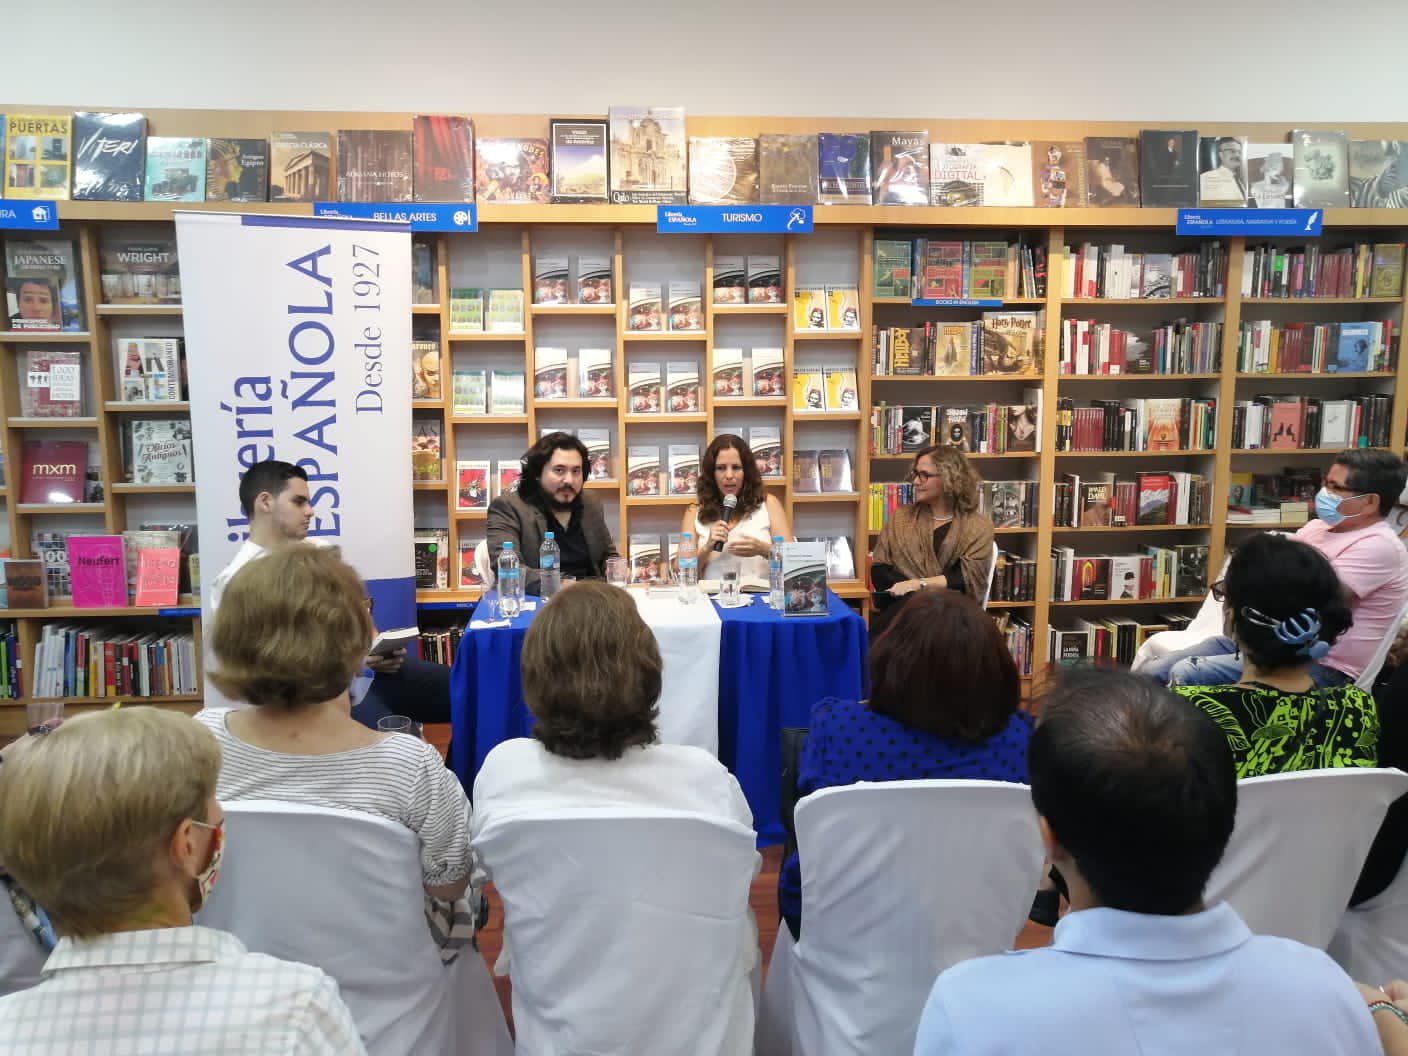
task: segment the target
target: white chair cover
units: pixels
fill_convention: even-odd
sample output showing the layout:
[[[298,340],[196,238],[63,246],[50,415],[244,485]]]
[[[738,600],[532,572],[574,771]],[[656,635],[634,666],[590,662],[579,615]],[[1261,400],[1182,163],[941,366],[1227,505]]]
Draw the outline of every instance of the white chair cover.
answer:
[[[482,581],[483,590],[487,591],[493,587],[496,581],[496,569],[494,563],[489,556],[487,541],[481,539],[476,545],[473,556],[473,566]]]
[[[801,939],[794,946],[783,924],[765,983],[759,1035],[761,1056],[851,1056],[911,1053],[921,1012],[937,975],[960,961],[1009,949],[1027,917],[1040,876],[1043,853],[1028,786],[990,781],[920,780],[855,785],[818,791],[797,802],[795,820],[804,881]]]
[[[1227,901],[1234,907],[1254,933],[1287,937],[1322,950],[1328,946],[1348,902],[1374,837],[1390,803],[1408,790],[1408,775],[1396,769],[1341,768],[1264,776],[1239,780],[1236,825],[1228,847],[1207,885],[1205,902]]]
[[[1405,601],[1389,631],[1382,638],[1364,669],[1355,681],[1355,685],[1367,692],[1371,692],[1391,648],[1405,620],[1408,620],[1408,601]]]
[[[746,1056],[753,1051],[754,1003],[750,975],[759,953],[748,900],[749,888],[759,866],[754,832],[734,822],[686,812],[655,809],[583,808],[524,813],[489,822],[475,842],[505,907],[504,951],[509,960],[518,1056]]]
[[[1222,602],[1215,600],[1209,591],[1193,620],[1185,628],[1158,632],[1145,640],[1138,650],[1131,666],[1132,671],[1137,672],[1147,665],[1181,650],[1188,649],[1210,638],[1222,635],[1224,631],[1224,615]],[[1215,583],[1224,576],[1229,561],[1225,560],[1218,574],[1211,582]]]
[[[1408,858],[1388,887],[1372,898],[1344,912],[1327,951],[1354,980],[1380,986],[1408,975]]]
[[[513,1048],[488,969],[476,951],[467,948],[452,966],[443,966],[425,920],[418,837],[405,827],[366,813],[270,801],[225,802],[228,848],[213,896],[198,916],[199,923],[231,932],[252,951],[318,966],[335,979],[371,1055],[511,1056]]]
[[[0,996],[28,988],[39,982],[42,969],[48,955],[41,947],[14,911],[5,888],[0,885]]]
[[[986,608],[991,597],[992,587],[994,581],[996,564],[1000,551],[998,544],[994,541],[992,548],[985,592],[982,601],[983,608]]]

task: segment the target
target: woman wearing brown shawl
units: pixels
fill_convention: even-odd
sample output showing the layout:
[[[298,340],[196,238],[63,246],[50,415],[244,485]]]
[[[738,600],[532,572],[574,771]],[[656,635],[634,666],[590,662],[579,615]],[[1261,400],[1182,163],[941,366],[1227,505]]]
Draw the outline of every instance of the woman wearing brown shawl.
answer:
[[[960,450],[945,446],[930,446],[917,453],[907,479],[914,484],[914,503],[895,512],[882,531],[872,554],[871,587],[877,610],[871,633],[880,632],[898,609],[902,597],[922,588],[956,590],[982,601],[987,585],[995,533],[990,519],[978,511],[979,478]]]

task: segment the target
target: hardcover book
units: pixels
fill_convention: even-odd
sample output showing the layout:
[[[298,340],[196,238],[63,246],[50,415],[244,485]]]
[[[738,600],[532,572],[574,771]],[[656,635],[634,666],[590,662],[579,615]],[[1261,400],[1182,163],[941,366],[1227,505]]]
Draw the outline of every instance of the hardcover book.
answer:
[[[1039,207],[1075,207],[1083,205],[1086,197],[1084,141],[1039,141],[1031,144],[1034,185],[1034,204]]]
[[[827,306],[827,329],[841,331],[860,331],[859,315],[859,296],[856,286],[827,286],[826,290]]]
[[[1289,208],[1293,203],[1293,153],[1290,145],[1283,143],[1247,143],[1246,147],[1247,167],[1248,204],[1257,208]]]
[[[783,292],[779,257],[774,255],[748,255],[746,263],[748,292],[747,299],[749,304],[783,304]]]
[[[1349,145],[1350,204],[1357,208],[1408,208],[1408,177],[1403,170],[1408,167],[1408,141],[1354,140]]]
[[[793,293],[793,327],[795,331],[823,331],[827,329],[827,301],[826,286],[797,286]]]
[[[479,203],[545,204],[550,201],[549,153],[546,140],[520,137],[490,137],[477,140],[476,196]]]
[[[612,203],[621,204],[681,205],[687,202],[687,181],[685,115],[682,107],[629,107],[609,107],[610,153],[609,171]]]
[[[782,545],[783,574],[784,617],[825,616],[829,610],[826,543],[822,542],[787,542]]]
[[[552,254],[540,254],[534,259],[533,268],[534,281],[533,292],[533,304],[570,304],[569,291],[570,260],[566,255]]]
[[[817,135],[762,134],[759,140],[760,201],[765,204],[811,204],[817,201],[818,148]]]
[[[1147,422],[1147,449],[1151,451],[1174,451],[1180,448],[1181,405],[1182,401],[1176,398],[1161,398],[1159,399],[1146,399],[1144,403]]]
[[[122,400],[130,402],[175,402],[182,398],[181,338],[114,338],[114,349],[120,374]]]
[[[1169,523],[1169,506],[1172,487],[1172,477],[1166,473],[1138,473],[1136,522],[1140,525],[1163,525]]]
[[[1035,403],[1011,405],[1006,406],[1006,450],[1010,453],[1035,452],[1040,428],[1039,405]]]
[[[1199,152],[1199,204],[1206,207],[1246,207],[1248,199],[1248,176],[1246,158],[1246,139],[1232,136],[1200,137]]]
[[[487,510],[490,499],[490,464],[488,460],[459,460],[456,464],[456,509],[461,510]]]
[[[609,305],[614,303],[614,291],[611,259],[606,256],[580,255],[577,262],[577,302],[583,304]]]
[[[1143,207],[1195,207],[1198,203],[1198,174],[1197,159],[1199,136],[1196,130],[1171,130],[1147,129],[1140,132],[1139,158],[1141,165],[1141,184],[1140,199]]]
[[[1351,323],[1341,323],[1339,329],[1339,338],[1336,349],[1336,356],[1329,369],[1334,373],[1367,372],[1369,368],[1369,351],[1372,339],[1371,324]],[[1275,410],[1273,409],[1273,429],[1275,424]],[[1277,403],[1276,407],[1286,406]],[[1280,446],[1275,444],[1273,435],[1273,446]]]
[[[138,552],[134,604],[139,607],[168,607],[177,605],[180,577],[181,559],[179,547],[172,547],[144,549]]]
[[[697,445],[689,444],[677,445],[672,443],[668,448],[668,465],[669,493],[673,495],[694,495],[697,489],[699,474],[699,451]]]
[[[474,560],[478,545],[486,540],[478,538],[466,538],[462,536],[459,541],[458,566],[458,585],[460,589],[475,589],[484,587],[484,580],[475,566]]]
[[[608,200],[607,121],[556,119],[550,122],[551,168],[551,200],[558,203],[604,203]]]
[[[148,136],[146,147],[146,171],[144,195],[146,201],[169,201],[192,202],[204,201],[207,163],[206,139],[201,138]]]
[[[973,451],[972,425],[968,409],[964,407],[945,407],[934,409],[934,436],[932,442],[958,448],[963,451]]]
[[[47,608],[49,600],[45,563],[41,560],[3,559],[3,565],[8,608]]]
[[[270,151],[268,141],[260,139],[210,138],[207,146],[206,201],[260,202],[268,200],[269,186]]]
[[[972,376],[973,352],[974,325],[970,323],[940,323],[934,360],[934,373],[938,376]]]
[[[870,152],[869,134],[863,133],[819,133],[818,138],[818,201],[822,204],[840,204],[871,205]]]
[[[67,114],[11,114],[5,117],[4,154],[4,198],[64,200],[69,198],[70,179],[72,119]]]
[[[324,132],[274,132],[271,137],[270,150],[270,201],[326,201],[331,197],[332,181],[332,151],[330,134]]]
[[[473,202],[475,178],[474,170],[473,122],[468,117],[453,115],[416,115],[413,120],[413,159],[412,164],[414,199],[419,202]]]
[[[1192,596],[1204,594],[1208,589],[1207,574],[1208,546],[1200,544],[1184,544],[1175,546],[1177,558],[1177,578],[1174,592],[1179,596]]]
[[[535,396],[537,400],[567,399],[568,395],[567,386],[567,352],[566,348],[538,346],[535,351]]]
[[[759,201],[758,179],[759,169],[757,140],[745,137],[691,137],[689,141],[689,201],[693,204],[753,204]]]
[[[936,206],[959,207],[975,207],[984,205],[984,185],[979,165],[981,144],[933,143],[931,147],[931,203]]]
[[[1117,555],[1109,558],[1109,598],[1119,600],[1133,600],[1140,598],[1140,567],[1142,559],[1139,555]]]
[[[1136,139],[1125,137],[1085,137],[1087,164],[1087,204],[1091,206],[1139,206],[1141,202],[1138,145]]]
[[[1291,134],[1294,156],[1293,197],[1295,206],[1299,208],[1321,208],[1346,207],[1350,205],[1347,141],[1344,132],[1296,130]]]
[[[676,414],[697,413],[700,409],[700,389],[698,369],[694,363],[689,361],[667,363],[667,409],[669,413]]]
[[[30,349],[25,352],[25,383],[21,393],[21,409],[24,416],[30,418],[53,418],[76,417],[82,415],[82,354],[76,349],[51,347],[39,349]]]
[[[416,588],[431,590],[448,588],[448,533],[443,530],[424,530],[416,532],[413,540],[414,554],[414,575]]]
[[[121,201],[143,201],[145,159],[146,117],[139,113],[109,113],[77,112],[73,118],[74,161],[72,197],[76,200]]]
[[[982,189],[982,204],[986,206],[1031,207],[1034,203],[1031,146],[1028,142],[1014,143],[985,143],[972,145]]]
[[[753,347],[751,354],[752,382],[752,393],[754,397],[783,399],[787,396],[784,373],[784,349],[776,347]]]
[[[175,235],[154,233],[137,236],[104,233],[100,246],[100,282],[103,302],[110,304],[180,304],[181,288]]]
[[[430,482],[443,480],[442,424],[439,419],[425,418],[413,419],[412,452],[412,476],[414,481],[425,481]]]
[[[452,379],[452,415],[457,417],[462,416],[483,415],[488,413],[488,391],[487,374],[485,370],[455,370]]]
[[[663,310],[660,284],[656,283],[642,283],[632,282],[629,287],[628,314],[628,330],[635,332],[658,332],[663,330]]]
[[[40,504],[74,503],[83,502],[88,464],[88,444],[84,441],[25,441],[23,445],[22,475],[20,493],[20,502]]]
[[[704,330],[704,316],[699,282],[669,282],[668,329],[673,332],[692,332]]]
[[[1400,297],[1403,284],[1405,249],[1404,243],[1380,243],[1374,245],[1374,254],[1370,293],[1371,297]]]
[[[413,340],[410,347],[412,370],[412,399],[438,400],[442,399],[441,372],[441,352],[440,343],[435,340]]]
[[[364,203],[404,203],[413,201],[412,152],[412,133],[408,131],[384,130],[339,130],[337,134],[337,200],[341,202]]]
[[[126,607],[128,599],[126,567],[122,536],[118,535],[94,535],[90,536],[71,536],[67,541],[73,607],[78,608]]]
[[[912,244],[907,240],[876,239],[874,243],[873,285],[875,297],[897,297],[910,298],[912,294]]]
[[[714,260],[713,283],[713,303],[728,305],[743,304],[747,302],[747,280],[744,256],[716,256]]]
[[[491,378],[491,415],[522,415],[525,411],[525,376],[523,371],[493,370]]]
[[[660,363],[644,363],[636,362],[629,365],[628,373],[629,395],[629,413],[638,414],[659,413],[662,409],[662,372]]]
[[[1036,374],[1040,312],[983,312],[983,374]]]
[[[181,484],[193,481],[191,426],[187,419],[137,419],[128,424],[128,449],[130,456],[128,475],[131,482],[139,484]]]
[[[79,294],[73,242],[66,240],[21,241],[5,240],[5,265],[7,309],[10,330],[77,331],[83,329],[83,307]]]
[[[608,348],[581,348],[578,352],[579,380],[579,398],[613,400],[615,396],[612,350]]]
[[[713,392],[715,397],[725,399],[745,396],[743,385],[743,350],[739,348],[714,348],[712,352],[712,370]]]
[[[929,406],[903,406],[899,408],[901,421],[899,440],[901,453],[912,453],[918,451],[934,442],[934,428],[936,416],[936,408]],[[966,412],[963,418],[966,426]]]
[[[660,494],[660,455],[658,446],[648,445],[631,445],[628,449],[627,461],[628,481],[628,494],[633,497],[654,496]]]
[[[578,430],[578,439],[586,446],[588,454],[587,478],[593,480],[614,480],[614,470],[611,457],[610,432],[608,428],[584,428]]]
[[[929,136],[927,132],[904,132],[872,131],[870,135],[873,204],[879,205],[928,205],[930,190],[929,165]]]

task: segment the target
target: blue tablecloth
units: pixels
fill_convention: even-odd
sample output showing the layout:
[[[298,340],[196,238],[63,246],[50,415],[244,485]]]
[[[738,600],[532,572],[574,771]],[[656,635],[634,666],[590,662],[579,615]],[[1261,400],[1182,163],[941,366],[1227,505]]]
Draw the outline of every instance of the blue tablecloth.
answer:
[[[736,775],[751,807],[761,844],[780,842],[784,836],[780,821],[781,728],[808,725],[813,704],[826,695],[856,700],[865,696],[867,633],[862,619],[832,593],[826,617],[782,617],[759,600],[738,609],[718,609],[722,621],[718,722],[721,761]],[[451,692],[453,731],[451,765],[468,791],[487,753],[503,740],[527,735],[533,721],[523,702],[519,663],[523,637],[535,613],[521,613],[507,627],[466,630],[452,669]]]

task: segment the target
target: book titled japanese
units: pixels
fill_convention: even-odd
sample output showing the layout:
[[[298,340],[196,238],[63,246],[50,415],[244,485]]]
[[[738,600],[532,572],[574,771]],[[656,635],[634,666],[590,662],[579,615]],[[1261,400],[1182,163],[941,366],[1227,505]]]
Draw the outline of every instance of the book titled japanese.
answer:
[[[4,246],[8,328],[12,330],[35,331],[83,330],[83,304],[80,296],[73,243],[66,239],[22,240],[6,239]]]

